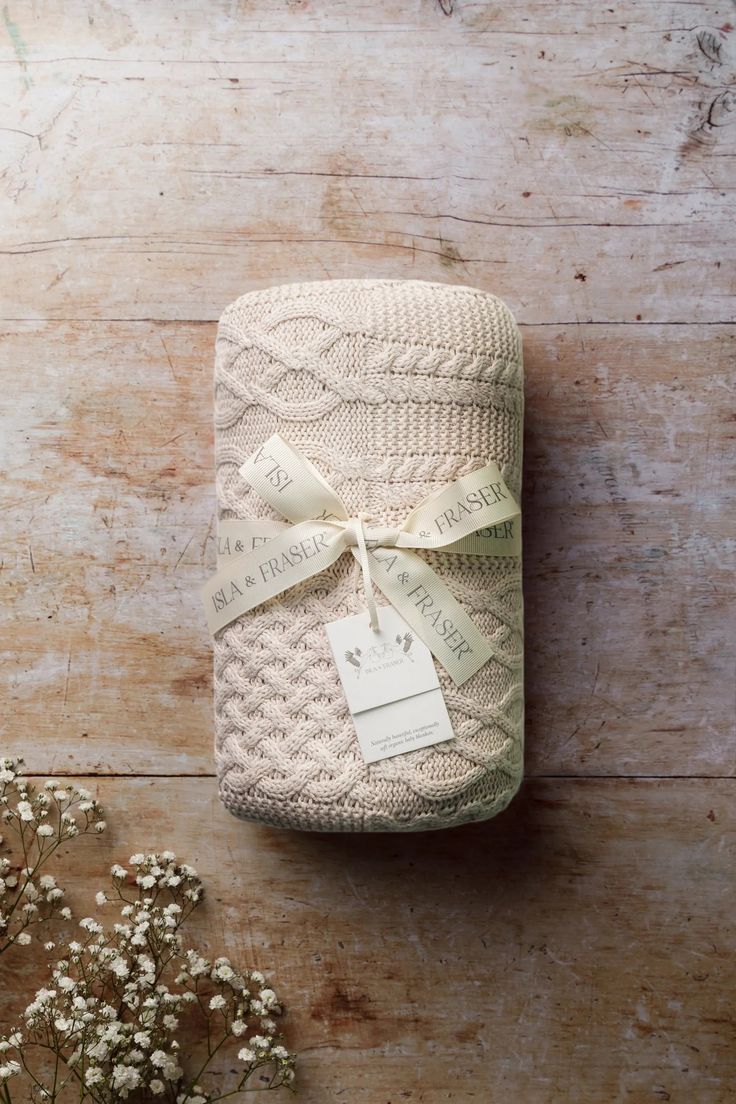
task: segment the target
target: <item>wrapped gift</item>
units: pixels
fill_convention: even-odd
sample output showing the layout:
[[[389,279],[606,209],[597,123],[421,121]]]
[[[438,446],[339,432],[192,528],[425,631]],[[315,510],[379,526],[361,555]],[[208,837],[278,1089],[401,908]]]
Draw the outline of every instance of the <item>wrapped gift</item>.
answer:
[[[507,806],[523,776],[523,625],[520,510],[523,410],[522,346],[514,317],[498,298],[479,289],[412,280],[348,279],[284,285],[245,294],[224,311],[216,338],[215,407],[218,570],[202,592],[214,644],[215,752],[221,799],[232,814],[271,825],[317,831],[413,831],[448,827],[493,816]]]

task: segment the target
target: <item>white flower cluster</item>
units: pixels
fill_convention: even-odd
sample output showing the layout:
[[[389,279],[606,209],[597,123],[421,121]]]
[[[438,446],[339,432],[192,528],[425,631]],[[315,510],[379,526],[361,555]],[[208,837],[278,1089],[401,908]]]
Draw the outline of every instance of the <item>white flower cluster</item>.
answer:
[[[40,875],[40,870],[60,845],[77,836],[90,831],[102,832],[106,827],[99,804],[86,789],[74,786],[62,786],[50,779],[39,793],[22,776],[22,759],[0,758],[0,820],[5,830],[14,834],[18,839],[23,856],[24,865],[18,872],[7,856],[0,857],[0,954],[12,945],[28,945],[33,940],[28,928],[56,914],[64,919],[71,919],[71,911],[61,903],[65,894],[50,874]],[[0,845],[6,841],[0,835]]]
[[[133,1093],[137,1101],[161,1098],[181,1104],[206,1104],[245,1090],[254,1069],[271,1070],[264,1087],[277,1087],[293,1080],[294,1057],[281,1044],[274,1018],[282,1013],[276,995],[258,971],[238,972],[224,956],[212,962],[193,949],[184,947],[180,928],[202,898],[202,885],[193,867],[177,863],[173,852],[132,855],[131,870],[117,864],[112,867],[112,893],[120,902],[120,920],[107,929],[92,916],[80,920],[81,936],[68,944],[65,955],[52,966],[50,987],[39,990],[25,1011],[23,1028],[0,1041],[0,1051],[16,1050],[19,1057],[0,1066],[0,1084],[29,1066],[29,1058],[33,1047],[50,1048],[68,1071],[56,1088],[74,1084],[77,1099],[103,1102],[125,1100]],[[175,1033],[183,1017],[206,1021],[206,1052],[194,1060],[194,1072],[186,1069]],[[224,1088],[218,1071],[217,1089],[203,1087],[213,1058],[229,1040],[239,1056],[232,1083]],[[98,905],[109,905],[108,893],[99,893]]]
[[[21,1068],[18,1062],[11,1060],[6,1063],[0,1064],[0,1084],[8,1080],[12,1075],[20,1073]]]

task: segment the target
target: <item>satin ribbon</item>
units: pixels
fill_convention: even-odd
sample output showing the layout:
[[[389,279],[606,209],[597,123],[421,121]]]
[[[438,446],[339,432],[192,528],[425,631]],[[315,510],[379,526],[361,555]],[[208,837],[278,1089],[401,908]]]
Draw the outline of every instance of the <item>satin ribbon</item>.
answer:
[[[448,671],[457,685],[461,685],[492,657],[493,648],[435,572],[414,550],[425,549],[468,555],[517,556],[521,553],[520,509],[507,488],[496,464],[491,462],[426,497],[398,528],[372,525],[366,512],[351,517],[336,492],[302,453],[276,433],[239,468],[241,476],[292,525],[269,519],[247,521],[232,519],[220,523],[218,535],[218,571],[201,589],[210,632],[214,634],[238,617],[303,580],[326,569],[349,549],[360,565],[371,626],[377,629],[379,612],[373,593],[374,582]]]

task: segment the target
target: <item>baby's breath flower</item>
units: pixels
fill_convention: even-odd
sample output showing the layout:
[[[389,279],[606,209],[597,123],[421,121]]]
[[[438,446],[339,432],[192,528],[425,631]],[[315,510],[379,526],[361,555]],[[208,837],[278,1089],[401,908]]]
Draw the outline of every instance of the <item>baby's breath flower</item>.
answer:
[[[227,962],[224,962],[216,964],[212,972],[212,976],[214,980],[228,981],[235,976],[235,972]]]
[[[93,918],[89,917],[86,917],[79,922],[79,926],[92,933],[99,933],[103,930],[101,924]]]
[[[112,1076],[112,1087],[118,1091],[123,1099],[127,1097],[132,1089],[137,1088],[141,1082],[140,1072],[130,1066],[122,1064],[118,1064],[113,1067]]]
[[[194,951],[187,952],[189,973],[195,978],[209,971],[209,962]]]
[[[77,1076],[83,1099],[118,1101],[160,1098],[187,1104],[205,1104],[215,1097],[246,1094],[252,1074],[267,1063],[272,1069],[268,1087],[278,1087],[292,1079],[294,1061],[276,1033],[276,1024],[266,1012],[281,1015],[276,995],[258,971],[239,973],[227,957],[211,960],[183,944],[180,928],[202,896],[202,884],[193,867],[177,863],[174,852],[136,853],[130,859],[134,875],[117,863],[110,870],[114,898],[120,897],[123,883],[134,899],[118,904],[122,922],[104,926],[88,915],[79,922],[86,937],[61,943],[58,962],[52,965],[53,988],[39,989],[24,1015],[27,1042],[16,1036],[23,1060],[26,1048],[42,1042]],[[184,1008],[189,1018],[198,1016],[212,1047],[210,1057],[233,1038],[242,1039],[239,1068],[230,1066],[229,1083],[203,1088],[210,1074],[208,1054],[197,1054],[174,1037]],[[63,893],[50,875],[36,877],[33,859],[21,873],[21,909],[25,925],[35,922],[40,909],[53,909],[56,915],[72,915],[51,897]],[[61,840],[76,830],[72,812],[82,813],[81,830],[93,829],[100,815],[98,804],[69,786],[60,808],[52,805],[52,813],[62,825]],[[0,856],[0,899],[9,892],[9,862]],[[34,1089],[33,1100],[53,1100],[52,1090],[40,1084]],[[6,1069],[17,1072],[4,1056],[15,1044],[12,1036],[0,1042]],[[201,1085],[188,1079],[184,1069],[191,1060]],[[99,906],[113,903],[102,890],[94,897]],[[14,831],[21,832],[20,813],[12,813]],[[24,943],[26,934],[22,927],[13,938]],[[44,854],[50,854],[58,844],[51,840]],[[38,803],[28,802],[38,818]],[[59,786],[46,791],[56,796]],[[45,949],[56,950],[50,940]]]

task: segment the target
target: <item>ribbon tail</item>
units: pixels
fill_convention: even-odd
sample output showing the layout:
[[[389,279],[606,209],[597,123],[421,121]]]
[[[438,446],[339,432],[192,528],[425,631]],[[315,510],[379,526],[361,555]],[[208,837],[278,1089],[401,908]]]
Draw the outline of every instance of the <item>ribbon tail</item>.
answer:
[[[448,553],[478,556],[487,556],[500,558],[521,556],[522,548],[521,517],[517,515],[498,524],[480,530],[451,544],[445,545],[441,550]]]
[[[279,436],[275,434],[239,467],[239,474],[276,510],[291,521],[297,523],[311,519],[327,519],[332,518],[347,520],[348,514],[339,496],[314,466],[297,448]]]
[[[418,555],[406,549],[382,547],[368,550],[372,563],[371,578],[449,673],[456,685],[460,686],[479,670],[493,655],[492,645],[476,626],[434,571]],[[350,547],[353,554],[358,559],[356,547]]]
[[[376,631],[379,627],[377,607],[373,591],[371,570],[371,566],[363,526],[364,515],[362,513],[355,528],[357,547],[354,551],[362,570],[365,599],[369,614],[369,621],[371,629]]]
[[[328,522],[306,521],[288,528],[268,541],[265,546],[235,557],[226,562],[201,590],[210,633],[214,634],[238,617],[304,580],[326,569],[340,557],[347,547],[347,535],[345,530]]]

